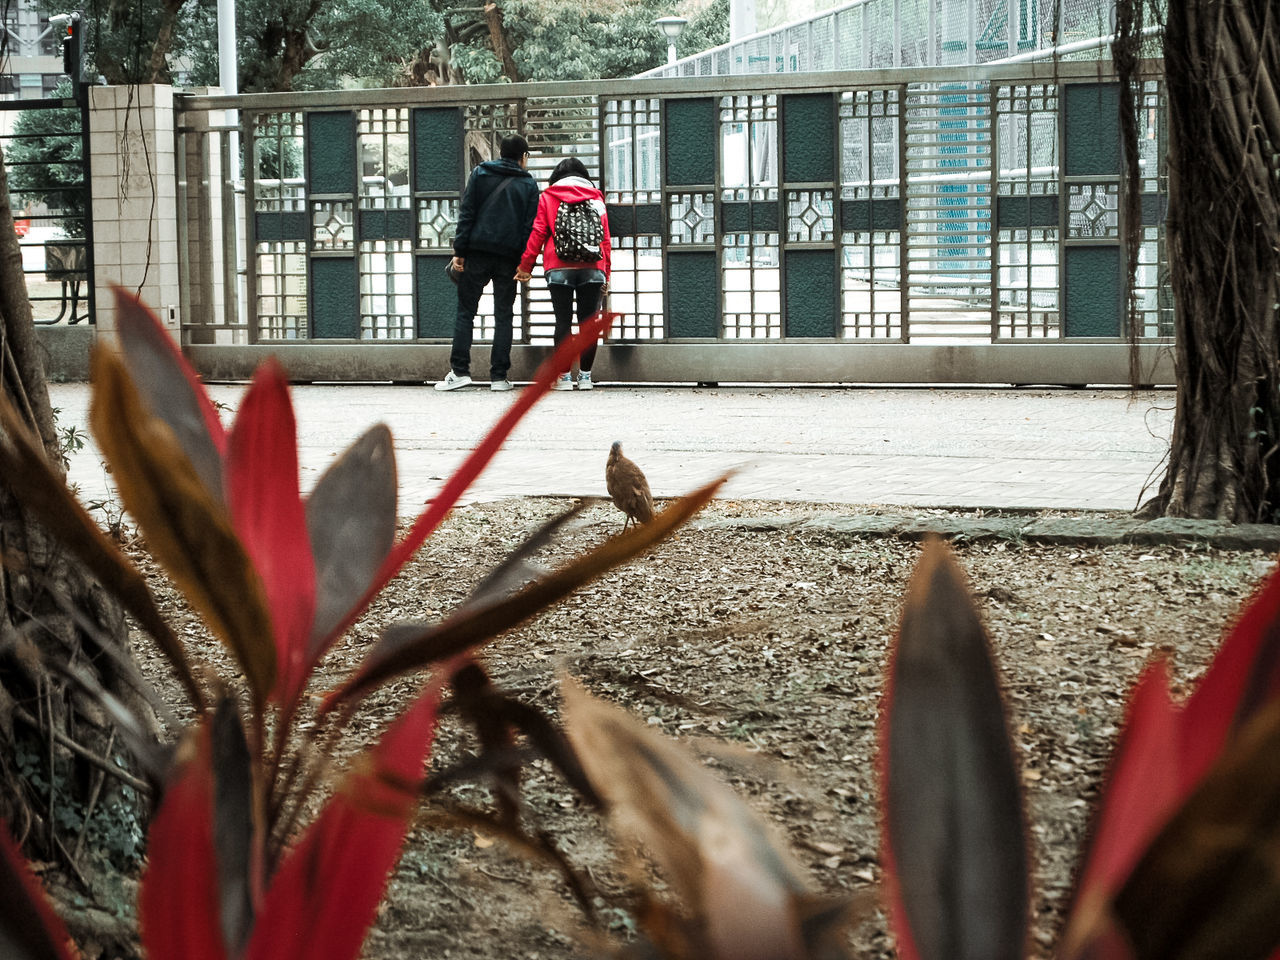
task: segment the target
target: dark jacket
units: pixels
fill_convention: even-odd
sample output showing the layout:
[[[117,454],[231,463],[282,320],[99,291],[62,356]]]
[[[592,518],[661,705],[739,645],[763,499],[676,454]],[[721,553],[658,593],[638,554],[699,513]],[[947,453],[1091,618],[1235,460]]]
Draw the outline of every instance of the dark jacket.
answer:
[[[456,256],[465,257],[472,251],[507,256],[517,261],[524,250],[538,207],[539,190],[532,176],[515,161],[502,158],[483,162],[473,171],[462,197],[453,247]],[[485,211],[483,219],[476,219],[486,200],[503,180],[510,177],[514,179]]]

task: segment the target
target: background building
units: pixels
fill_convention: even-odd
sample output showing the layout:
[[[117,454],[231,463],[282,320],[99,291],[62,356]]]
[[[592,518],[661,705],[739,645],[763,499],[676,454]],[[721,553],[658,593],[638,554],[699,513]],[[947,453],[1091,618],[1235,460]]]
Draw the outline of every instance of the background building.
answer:
[[[854,0],[807,18],[732,39],[728,44],[679,59],[675,63],[638,75],[644,77],[701,76],[982,64],[1074,44],[1084,48],[1063,54],[1066,59],[1089,59],[1104,55],[1104,46],[1087,44],[1112,33],[1113,0],[954,0]],[[759,18],[760,0],[735,0],[730,23]]]
[[[3,23],[5,60],[0,66],[0,99],[32,99],[50,96],[62,77],[61,33],[48,22],[47,14],[40,11],[36,0],[13,0],[4,6],[7,15]]]

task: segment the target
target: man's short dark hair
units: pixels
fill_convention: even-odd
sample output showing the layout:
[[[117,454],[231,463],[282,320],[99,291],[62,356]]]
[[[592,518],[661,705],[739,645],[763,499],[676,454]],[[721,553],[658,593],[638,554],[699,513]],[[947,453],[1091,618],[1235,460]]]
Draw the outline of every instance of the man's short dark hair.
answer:
[[[526,139],[522,136],[514,134],[505,137],[500,143],[500,154],[502,158],[519,161],[529,152],[529,147]]]

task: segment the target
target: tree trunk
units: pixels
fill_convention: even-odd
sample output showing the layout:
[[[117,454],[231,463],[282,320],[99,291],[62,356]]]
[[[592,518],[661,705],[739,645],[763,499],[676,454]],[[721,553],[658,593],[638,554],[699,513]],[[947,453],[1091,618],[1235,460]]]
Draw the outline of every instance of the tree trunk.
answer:
[[[271,89],[277,91],[291,91],[293,79],[300,73],[307,63],[315,54],[308,40],[305,30],[291,30],[286,32],[283,49],[274,83]]]
[[[182,6],[181,0],[166,0],[161,6],[161,24],[151,50],[151,54],[146,70],[146,83],[168,83],[171,78],[167,57],[172,47],[178,16]]]
[[[110,726],[99,706],[67,683],[58,667],[67,663],[92,672],[102,686],[139,711],[140,697],[125,680],[130,656],[121,606],[34,522],[0,476],[0,701],[0,815],[30,858],[54,864],[67,872],[67,895],[81,902],[100,900],[108,876],[136,868],[136,864],[109,861],[93,844],[140,836],[144,798],[106,773],[121,758]],[[0,151],[0,389],[40,440],[52,462],[61,469],[56,427],[44,376],[40,344],[35,334]],[[135,954],[132,938],[92,918],[110,916],[129,904],[109,902],[106,910],[59,909],[89,957],[104,951],[115,957]]]
[[[309,34],[312,24],[320,9],[319,0],[311,0],[296,18],[285,17],[268,25],[261,38],[260,45],[264,51],[278,52],[278,59],[270,70],[270,74],[259,78],[249,77],[244,89],[256,92],[286,92],[292,90],[292,82],[310,60],[320,52],[311,41]]]
[[[491,44],[496,58],[501,62],[504,74],[511,82],[515,83],[521,81],[513,58],[506,34],[505,25],[501,8],[494,1],[484,4],[483,10],[490,35]]]
[[[1176,311],[1175,365],[1178,391],[1170,461],[1158,494],[1145,508],[1150,513],[1245,522],[1280,522],[1280,222],[1280,38],[1276,0],[1181,0],[1169,4],[1164,39],[1169,125],[1169,178],[1168,253]]]

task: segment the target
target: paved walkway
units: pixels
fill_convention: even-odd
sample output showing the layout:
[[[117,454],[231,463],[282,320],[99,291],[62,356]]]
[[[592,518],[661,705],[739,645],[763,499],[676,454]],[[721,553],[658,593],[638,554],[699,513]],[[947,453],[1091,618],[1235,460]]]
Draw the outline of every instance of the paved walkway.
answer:
[[[604,495],[604,463],[614,439],[645,469],[655,496],[677,496],[731,467],[740,470],[724,491],[729,497],[896,506],[1131,510],[1146,487],[1159,482],[1172,424],[1174,392],[1099,390],[760,387],[690,388],[607,386],[588,393],[552,393],[536,405],[468,495],[469,501],[532,495]],[[304,491],[340,451],[373,422],[386,421],[395,436],[402,514],[416,513],[516,395],[489,393],[486,384],[442,395],[424,386],[308,385],[292,389],[299,427]],[[87,384],[55,384],[50,387],[61,425],[86,424]],[[80,484],[82,500],[104,495],[107,485],[93,448],[74,456],[70,479]],[[211,385],[216,401],[235,407],[244,385]]]

